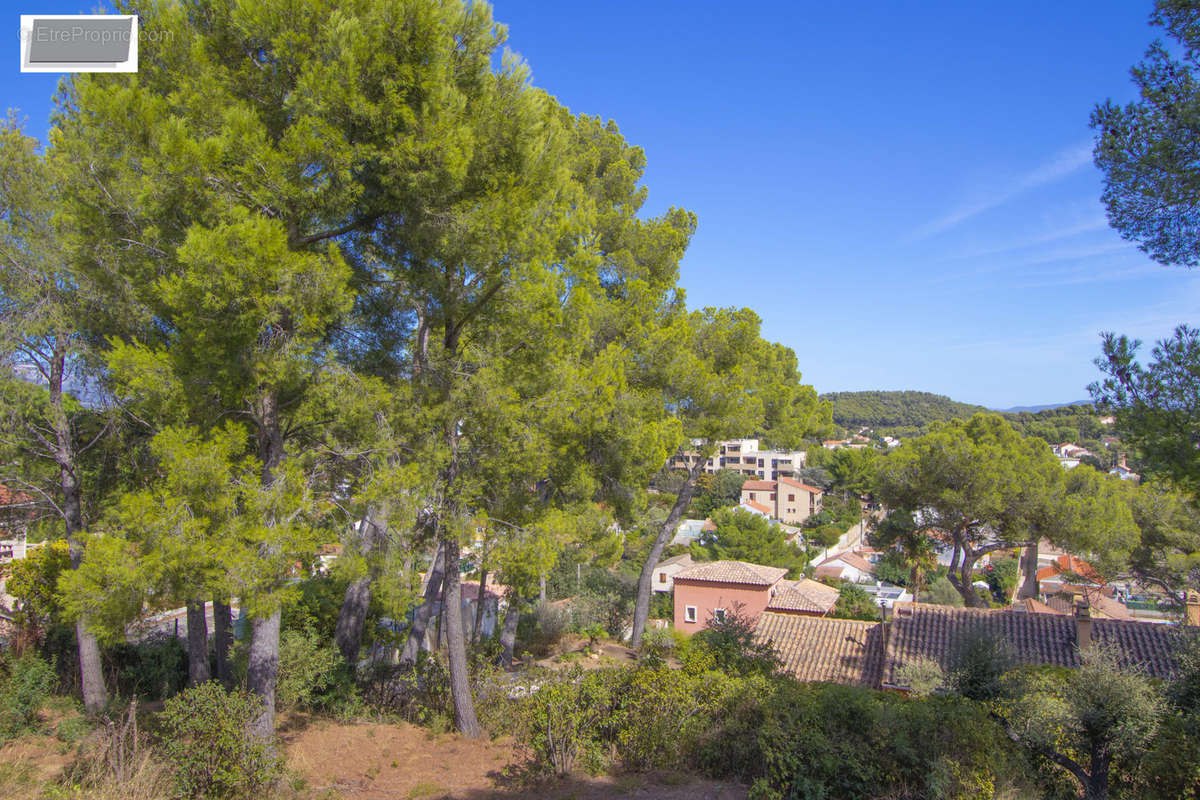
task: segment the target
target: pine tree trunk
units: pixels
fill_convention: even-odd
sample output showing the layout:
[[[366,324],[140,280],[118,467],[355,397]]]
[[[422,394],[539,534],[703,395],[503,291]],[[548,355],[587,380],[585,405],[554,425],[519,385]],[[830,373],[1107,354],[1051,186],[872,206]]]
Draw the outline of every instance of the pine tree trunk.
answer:
[[[511,668],[514,656],[515,642],[520,616],[520,599],[510,592],[508,600],[509,605],[505,616],[500,637],[501,652],[501,662],[504,668]]]
[[[638,649],[648,618],[654,568],[658,562],[667,543],[671,538],[694,494],[698,479],[707,460],[701,452],[696,462],[689,471],[687,479],[681,488],[674,504],[657,536],[644,564],[638,582],[638,591],[635,605],[630,648]]]
[[[227,689],[232,687],[232,668],[230,660],[230,652],[233,641],[232,608],[225,600],[214,598],[213,603],[214,629],[214,643],[216,667],[216,677]]]
[[[1038,570],[1039,550],[1038,542],[1034,541],[1024,549],[1024,578],[1019,595],[1020,599],[1036,598],[1040,595],[1037,574]]]
[[[258,717],[254,721],[251,728],[253,735],[265,741],[272,742],[274,734],[275,694],[278,671],[281,612],[276,610],[265,616],[252,619],[251,624],[247,673],[247,689],[262,699],[263,706]]]
[[[478,641],[484,612],[485,588],[488,575],[488,571],[485,567],[481,569],[479,587],[476,598],[476,605],[471,638],[472,641]]]
[[[281,611],[277,608],[270,612],[251,619],[247,674],[247,689],[261,698],[262,706],[259,716],[252,724],[250,731],[274,752],[275,691],[278,675]],[[276,472],[283,463],[285,455],[283,434],[279,417],[278,400],[273,391],[266,391],[261,399],[259,439],[259,451],[262,464],[262,482],[267,488],[273,484]],[[279,548],[274,544],[265,544],[262,553],[264,557],[278,556]]]
[[[371,598],[371,587],[379,572],[372,557],[378,543],[378,531],[373,509],[368,509],[361,522],[358,540],[359,553],[368,560],[368,571],[366,575],[350,583],[346,590],[335,627],[335,641],[342,655],[351,666],[356,665],[361,645],[363,629]]]
[[[62,513],[68,544],[71,569],[77,569],[82,562],[84,546],[80,537],[84,529],[81,500],[82,489],[72,434],[62,401],[62,396],[67,348],[67,337],[61,333],[56,336],[54,349],[50,362],[49,394],[54,434],[54,460],[58,468],[61,491]],[[77,620],[76,629],[82,694],[85,710],[90,714],[98,714],[107,706],[108,696],[103,677],[102,663],[97,638],[89,631],[86,616]]]
[[[189,686],[198,686],[210,679],[207,625],[205,603],[202,599],[187,602],[186,610],[187,618],[188,682]]]
[[[448,656],[450,685],[455,714],[456,726],[460,733],[471,738],[478,738],[483,733],[477,719],[471,689],[466,654],[463,618],[461,608],[461,589],[459,571],[459,544],[451,539],[444,539],[442,544],[445,555],[445,590],[444,609]]]
[[[436,548],[427,578],[423,602],[416,610],[406,643],[400,658],[401,662],[414,663],[419,652],[422,648],[428,624],[433,608],[441,594],[443,578],[444,553],[440,541]]]

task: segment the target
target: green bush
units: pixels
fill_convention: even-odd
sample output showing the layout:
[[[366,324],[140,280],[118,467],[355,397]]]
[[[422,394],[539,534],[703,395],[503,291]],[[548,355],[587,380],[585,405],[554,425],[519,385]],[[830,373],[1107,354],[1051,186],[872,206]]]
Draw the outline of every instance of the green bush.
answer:
[[[0,683],[0,743],[35,727],[38,721],[38,715],[57,679],[54,666],[41,658],[35,652],[29,651],[7,665],[7,674]]]
[[[56,739],[68,744],[73,744],[86,737],[93,727],[86,717],[78,716],[71,716],[60,721],[55,730]]]
[[[280,638],[280,654],[276,693],[277,708],[284,710],[293,709],[315,709],[328,708],[352,702],[355,696],[353,677],[337,649],[331,645],[322,645],[316,634],[310,631],[284,630]]]
[[[186,686],[188,678],[188,658],[185,644],[181,639],[169,634],[160,633],[151,635],[136,643],[121,642],[105,650],[106,665],[116,677],[117,693],[127,697],[135,695],[152,700],[160,700],[175,695]]]
[[[245,691],[228,692],[219,684],[211,681],[184,691],[167,701],[159,720],[162,725],[164,751],[175,768],[177,787],[181,795],[191,798],[229,798],[234,800],[264,795],[282,774],[282,759],[275,752],[274,746],[251,735],[250,726],[261,710],[261,699]]]
[[[769,674],[777,671],[779,664],[778,656],[772,646],[768,643],[754,641],[754,621],[742,613],[741,607],[736,607],[728,611],[721,620],[713,619],[708,622],[708,627],[692,636],[680,657],[685,671],[695,674],[713,669],[721,670],[730,675]]]

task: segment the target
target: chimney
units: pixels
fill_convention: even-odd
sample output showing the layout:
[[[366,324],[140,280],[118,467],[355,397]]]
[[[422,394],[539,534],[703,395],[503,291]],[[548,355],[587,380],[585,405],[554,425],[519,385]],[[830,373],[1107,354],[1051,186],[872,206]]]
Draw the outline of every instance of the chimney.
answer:
[[[1192,591],[1188,591],[1185,596],[1186,618],[1186,624],[1189,626],[1200,626],[1200,592]]]
[[[1081,652],[1090,649],[1093,644],[1092,617],[1090,611],[1090,605],[1086,594],[1076,598],[1074,612],[1076,622],[1077,646]]]

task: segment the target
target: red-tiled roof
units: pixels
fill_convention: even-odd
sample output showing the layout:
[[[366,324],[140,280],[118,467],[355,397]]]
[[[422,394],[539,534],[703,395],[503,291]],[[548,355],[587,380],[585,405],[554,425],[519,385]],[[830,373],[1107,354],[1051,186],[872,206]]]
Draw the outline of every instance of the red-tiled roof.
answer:
[[[676,574],[675,581],[679,580],[707,583],[733,583],[766,587],[773,585],[787,573],[787,569],[753,564],[744,561],[719,561],[698,563]]]
[[[905,664],[921,659],[934,660],[947,669],[949,654],[957,641],[971,631],[982,630],[992,637],[1007,639],[1020,663],[1078,667],[1080,663],[1076,639],[1077,621],[1073,616],[996,610],[964,609],[922,604],[897,604],[888,631],[882,680],[885,685],[903,685],[898,671]],[[1143,622],[1093,619],[1092,626],[1094,640],[1101,645],[1112,647],[1124,667],[1139,666],[1152,677],[1169,678],[1175,670],[1173,655],[1178,633],[1177,627]]]
[[[769,514],[771,513],[771,509],[765,505],[753,500],[745,500],[742,504],[746,506],[762,513]]]
[[[779,482],[787,485],[817,494],[823,494],[823,490],[809,485],[791,478],[785,477],[780,477]]]
[[[1053,564],[1038,570],[1037,576],[1039,581],[1044,581],[1067,572],[1073,573],[1094,583],[1104,583],[1104,580],[1092,565],[1080,558],[1064,554],[1055,559]]]
[[[842,553],[832,556],[821,563],[819,566],[831,565],[835,562],[839,561],[847,565],[869,574],[873,574],[874,566],[860,555],[851,551],[847,551]]]
[[[777,486],[775,481],[755,480],[746,480],[742,486],[742,491],[775,491]]]
[[[667,559],[659,563],[655,568],[657,569],[668,566],[677,565],[681,565],[685,567],[693,566],[694,562],[690,554],[684,553]]]
[[[837,580],[841,580],[845,569],[844,567],[829,565],[821,565],[816,567],[813,574],[815,578],[820,578]]]
[[[757,642],[770,642],[783,662],[783,670],[801,681],[821,681],[873,687],[879,685],[883,646],[883,630],[881,623],[777,613],[768,610],[758,617],[754,636]]]
[[[1076,597],[1083,595],[1087,597],[1093,618],[1125,620],[1134,619],[1126,606],[1119,602],[1101,587],[1093,587],[1065,585],[1062,590],[1047,597],[1047,605],[1057,613],[1068,614],[1073,613]]]
[[[1025,613],[1033,613],[1059,615],[1064,613],[1034,598],[1027,598],[1016,603],[1012,606],[1014,611]]]
[[[766,608],[772,611],[802,613],[824,615],[831,611],[835,606],[840,594],[838,590],[816,581],[808,579],[802,579],[797,581],[780,581],[776,586]]]

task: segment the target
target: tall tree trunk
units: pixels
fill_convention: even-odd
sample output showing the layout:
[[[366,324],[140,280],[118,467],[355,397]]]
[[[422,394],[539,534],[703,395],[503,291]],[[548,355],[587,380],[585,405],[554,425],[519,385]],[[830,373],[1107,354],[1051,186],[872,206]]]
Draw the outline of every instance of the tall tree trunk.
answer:
[[[539,602],[543,604],[547,603],[547,579],[545,574],[539,575]]]
[[[505,669],[512,668],[516,636],[520,615],[520,598],[510,591],[508,599],[508,608],[506,612],[500,637],[501,653],[501,662]]]
[[[703,470],[707,458],[702,451],[688,473],[688,478],[681,487],[674,504],[657,536],[644,564],[639,578],[637,596],[635,606],[630,647],[635,649],[639,647],[647,623],[654,568],[658,562],[667,543],[671,538],[694,494],[698,479]]]
[[[1037,574],[1038,570],[1039,548],[1039,543],[1035,540],[1025,548],[1023,566],[1024,578],[1019,595],[1020,599],[1036,598],[1040,595]]]
[[[262,700],[262,708],[258,716],[253,722],[251,728],[253,735],[265,741],[272,741],[274,733],[275,694],[278,671],[281,612],[277,609],[264,616],[253,618],[251,624],[247,673],[247,688]]]
[[[214,643],[216,667],[216,677],[227,689],[232,687],[233,680],[230,653],[233,641],[232,608],[224,598],[214,598],[213,603],[214,631]]]
[[[84,551],[81,535],[84,529],[81,502],[82,491],[71,428],[62,401],[67,345],[67,337],[60,333],[56,337],[54,350],[50,364],[49,395],[55,441],[54,459],[59,469],[63,517],[68,544],[71,569],[80,567]],[[88,628],[87,617],[83,616],[76,622],[76,631],[82,692],[85,710],[90,714],[98,714],[107,706],[108,696],[104,681],[98,640]]]
[[[440,541],[436,547],[433,560],[427,577],[423,602],[415,612],[406,643],[400,657],[401,662],[412,663],[416,661],[418,653],[422,649],[428,624],[433,608],[441,595],[444,563],[444,552]]]
[[[205,602],[201,599],[188,601],[186,606],[187,624],[188,670],[188,686],[197,686],[209,680],[211,676],[209,667],[208,636]]]
[[[361,521],[357,539],[358,552],[368,561],[367,574],[351,582],[346,590],[335,627],[335,641],[342,655],[352,667],[356,664],[361,646],[362,634],[371,597],[371,586],[378,577],[377,561],[373,557],[380,538],[373,508],[369,508]]]
[[[1109,776],[1111,763],[1109,757],[1104,751],[1104,745],[1094,745],[1090,757],[1090,768],[1087,781],[1084,786],[1084,800],[1108,800],[1109,794]]]
[[[259,697],[263,707],[251,727],[253,734],[274,749],[275,692],[278,673],[281,611],[276,608],[251,619],[247,674],[247,688]],[[259,451],[262,464],[262,484],[267,487],[273,484],[278,469],[282,464],[285,456],[282,429],[279,417],[278,399],[273,390],[268,390],[262,395],[259,423]],[[262,547],[262,556],[270,558],[278,555],[279,546],[274,543],[265,543]]]
[[[486,567],[481,567],[479,586],[476,598],[476,605],[472,630],[471,639],[473,642],[478,640],[484,614],[484,604],[488,571]]]
[[[445,558],[445,598],[444,602],[450,684],[455,714],[456,726],[460,733],[472,738],[477,738],[483,733],[477,719],[471,689],[466,654],[463,619],[461,608],[461,588],[459,572],[459,560],[460,552],[458,542],[449,537],[443,540]]]

